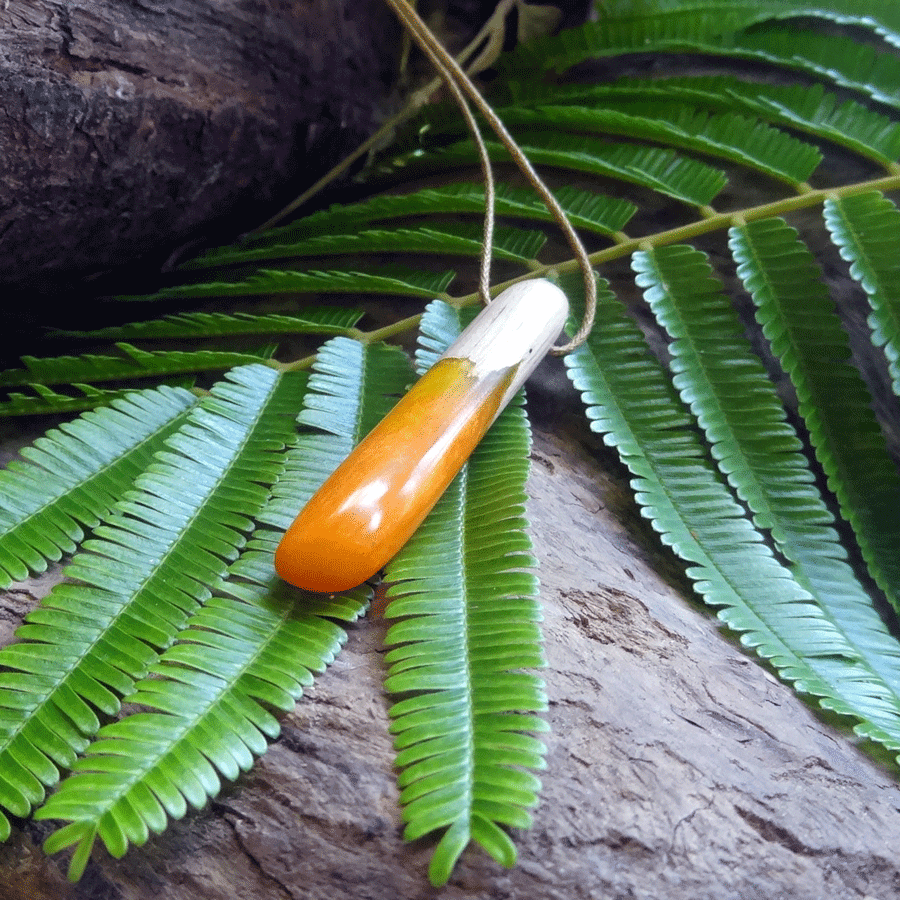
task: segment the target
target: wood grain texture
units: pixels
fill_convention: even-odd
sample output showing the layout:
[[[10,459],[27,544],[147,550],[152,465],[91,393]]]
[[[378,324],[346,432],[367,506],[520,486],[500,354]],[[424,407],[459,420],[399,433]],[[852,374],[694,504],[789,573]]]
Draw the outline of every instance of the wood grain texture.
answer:
[[[0,7],[0,283],[40,287],[42,283],[100,272],[152,254],[160,257],[220,225],[219,238],[255,226],[374,129],[396,76],[400,30],[379,0],[11,0]]]

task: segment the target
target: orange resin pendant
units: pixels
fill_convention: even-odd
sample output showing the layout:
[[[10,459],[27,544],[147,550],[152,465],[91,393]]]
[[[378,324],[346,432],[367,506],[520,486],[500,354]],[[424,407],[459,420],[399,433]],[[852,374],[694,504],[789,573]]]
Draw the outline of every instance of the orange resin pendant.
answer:
[[[276,552],[275,567],[280,576],[293,585],[311,591],[333,593],[355,587],[380,571],[411,537],[474,450],[484,434],[553,343],[565,323],[569,307],[562,292],[548,281],[536,280],[511,287],[495,299],[330,476],[289,527]]]

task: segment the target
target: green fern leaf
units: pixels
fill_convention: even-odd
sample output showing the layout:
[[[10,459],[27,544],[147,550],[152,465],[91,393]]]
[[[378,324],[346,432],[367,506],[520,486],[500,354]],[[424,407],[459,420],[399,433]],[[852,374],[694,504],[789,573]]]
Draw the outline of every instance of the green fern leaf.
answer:
[[[842,257],[851,263],[851,273],[866,291],[873,311],[869,319],[875,345],[884,347],[889,361],[894,393],[900,397],[900,259],[897,252],[897,237],[900,232],[900,213],[894,203],[878,193],[872,192],[836,199],[828,199],[825,204],[825,219],[833,240],[840,249]]]
[[[572,136],[554,133],[546,135],[536,134],[520,135],[526,155],[536,163],[570,169],[600,176],[620,179],[658,192],[691,205],[704,206],[710,204],[726,183],[726,177],[720,170],[661,148],[606,143],[586,137],[573,140]]]
[[[863,6],[856,0],[824,0],[820,2],[804,2],[797,0],[786,3],[781,0],[731,0],[727,2],[703,0],[600,0],[599,11],[608,13],[613,19],[623,17],[627,19],[652,13],[662,16],[673,14],[729,14],[745,17],[743,27],[769,20],[815,17],[838,24],[850,24],[870,28],[896,46],[900,46],[900,14],[892,0],[870,0]]]
[[[162,832],[169,818],[182,818],[189,806],[199,807],[220,790],[220,776],[234,780],[279,732],[278,722],[266,707],[288,710],[312,680],[312,673],[321,671],[334,657],[347,635],[325,616],[345,613],[342,605],[311,602],[299,613],[295,594],[278,581],[271,567],[274,541],[269,550],[270,582],[237,590],[237,596],[216,596],[193,618],[174,644],[151,669],[154,677],[141,682],[128,700],[150,709],[104,727],[86,753],[74,766],[74,773],[35,815],[39,818],[68,820],[70,824],[49,837],[45,849],[51,853],[75,843],[81,844],[70,866],[70,879],[79,879],[94,840],[99,836],[113,856],[122,856],[130,844],[142,845],[152,832]],[[353,606],[358,614],[364,608],[365,592],[357,590]]]
[[[231,251],[221,251],[216,258],[216,265],[229,265],[268,260],[301,258],[308,256],[340,255],[372,253],[413,253],[470,256],[478,256],[481,251],[482,235],[480,225],[459,224],[455,226],[449,223],[438,227],[375,229],[361,230],[349,234],[333,233],[308,237],[286,244],[270,244],[264,247],[236,248]],[[498,227],[494,233],[493,253],[497,259],[526,263],[531,262],[544,244],[546,238],[539,232],[526,232],[520,229]]]
[[[739,112],[776,125],[786,126],[843,147],[889,168],[900,158],[900,125],[887,117],[852,100],[841,100],[818,83],[807,85],[770,84],[723,75],[647,79],[623,78],[612,84],[548,85],[541,83],[512,83],[508,86],[511,98],[519,105],[525,107],[553,104],[591,105],[606,110],[648,116],[664,121],[682,116],[682,104],[734,114]]]
[[[129,699],[157,712],[129,717],[102,730],[75,771],[38,814],[71,821],[48,840],[48,852],[79,843],[69,874],[77,879],[97,835],[114,855],[122,855],[130,843],[141,844],[170,817],[183,817],[189,805],[199,807],[220,789],[220,776],[233,779],[265,750],[266,739],[277,735],[277,721],[258,704],[289,710],[314,671],[322,671],[346,636],[330,619],[353,620],[362,613],[369,593],[364,587],[333,598],[297,593],[279,581],[273,570],[274,551],[283,529],[331,471],[395,401],[412,374],[406,356],[396,348],[336,338],[322,347],[309,382],[300,421],[313,426],[291,449],[270,501],[258,518],[279,530],[259,532],[229,570],[229,576],[196,614]]]
[[[506,125],[616,135],[696,151],[737,162],[798,187],[815,171],[821,159],[821,153],[814,147],[760,122],[734,113],[710,114],[683,107],[668,106],[658,114],[651,108],[627,113],[602,107],[544,104],[531,108],[518,105],[497,110]]]
[[[25,368],[0,371],[0,387],[27,384],[65,384],[76,382],[84,383],[217,370],[222,370],[249,363],[259,362],[260,356],[255,354],[223,351],[145,351],[125,343],[119,343],[120,356],[89,354],[80,357],[68,356],[46,358],[22,357]]]
[[[842,35],[823,34],[793,27],[783,27],[743,35],[732,45],[723,49],[723,53],[746,59],[757,60],[807,73],[860,93],[888,106],[900,109],[900,59]]]
[[[169,434],[183,423],[186,414],[199,400],[187,391],[163,388],[130,394],[113,401],[110,407],[91,412],[48,433],[21,453],[26,461],[13,461],[0,474],[0,587],[8,587],[12,581],[26,578],[29,572],[45,571],[47,561],[58,561],[64,553],[71,553],[84,536],[81,526],[95,527],[134,478],[141,472]]]
[[[150,321],[142,321],[85,332],[74,331],[56,332],[53,336],[102,338],[120,340],[172,338],[206,338],[254,335],[333,334],[352,329],[363,315],[359,311],[334,307],[311,309],[295,315],[282,314],[218,313],[181,313]]]
[[[286,226],[268,231],[244,242],[239,246],[248,248],[285,244],[300,238],[325,233],[346,234],[375,222],[408,221],[415,216],[430,217],[469,213],[481,217],[484,212],[484,191],[482,186],[464,182],[400,195],[379,195],[361,202],[344,206],[334,206],[325,211],[314,213]],[[635,206],[627,201],[568,186],[557,191],[557,198],[578,229],[608,235],[620,231],[634,214]],[[543,204],[529,191],[498,183],[495,208],[497,215],[548,222],[553,219]],[[213,251],[193,262],[191,268],[209,268],[217,265],[218,253],[231,251],[228,247],[225,251]]]
[[[163,300],[310,293],[381,294],[429,298],[443,294],[455,276],[454,272],[437,273],[406,269],[396,266],[372,266],[368,272],[342,271],[318,272],[260,270],[245,280],[230,282],[217,282],[170,287],[152,295],[123,296],[120,300],[146,302]]]
[[[528,572],[535,564],[524,528],[524,489],[530,440],[522,406],[514,405],[501,416],[415,536],[388,567],[388,618],[401,619],[388,630],[388,691],[413,695],[394,704],[391,711],[407,839],[412,840],[439,829],[447,829],[435,851],[429,871],[433,885],[445,884],[463,848],[473,839],[504,865],[512,865],[516,849],[496,823],[526,828],[530,821],[526,809],[536,803],[540,782],[524,769],[543,767],[543,745],[521,732],[547,727],[530,712],[546,707],[541,681],[519,669],[543,665],[535,577]],[[423,345],[418,355],[419,369],[425,370],[460,330],[459,314],[446,304],[432,303],[422,322]]]
[[[281,470],[278,451],[292,436],[293,415],[306,381],[303,375],[280,375],[267,367],[253,366],[233,371],[166,441],[169,448],[135,482],[136,490],[127,492],[110,517],[93,531],[99,538],[86,541],[64,574],[71,580],[56,586],[16,632],[19,642],[0,651],[0,769],[19,795],[0,793],[0,801],[14,814],[23,815],[21,804],[41,802],[44,784],[57,780],[45,768],[35,773],[28,766],[32,746],[52,755],[56,765],[68,767],[100,724],[93,707],[115,715],[121,698],[156,659],[156,649],[167,646],[236,554],[253,515],[266,502],[267,488]]]
[[[851,150],[864,158],[868,158],[887,166],[895,164],[900,156],[900,125],[875,111],[852,100],[840,101],[833,93],[827,93],[821,84],[805,85],[770,85],[742,82],[732,78],[725,97],[733,109],[736,104],[749,113],[759,114],[779,124],[787,125]]]
[[[565,357],[570,376],[586,402],[592,429],[602,433],[607,444],[615,446],[634,475],[633,485],[643,513],[660,533],[663,541],[692,565],[688,572],[701,596],[720,609],[719,616],[743,637],[741,641],[768,659],[800,690],[824,698],[827,706],[852,716],[853,709],[836,686],[843,671],[852,687],[857,653],[786,568],[778,563],[724,485],[718,480],[692,427],[692,419],[680,403],[658,362],[652,358],[637,325],[604,287],[598,312],[598,325],[586,346]],[[882,739],[891,747],[898,741],[885,729]]]
[[[548,72],[562,73],[589,59],[633,53],[687,52],[718,54],[732,53],[799,68],[830,78],[837,72],[844,86],[866,89],[867,71],[882,102],[897,104],[887,89],[892,76],[883,77],[891,65],[889,58],[858,42],[775,22],[778,18],[807,18],[867,27],[895,46],[900,46],[900,23],[892,0],[876,0],[861,7],[857,0],[833,0],[820,4],[786,4],[781,0],[737,2],[676,2],[668,4],[652,0],[625,3],[620,0],[599,3],[597,21],[522,46],[502,60],[501,73],[513,80],[524,72],[536,80]],[[797,53],[791,53],[791,34],[796,36]],[[822,49],[829,46],[834,69],[828,69],[829,52]],[[841,59],[840,52],[849,53],[849,58]],[[749,28],[766,22],[766,27]]]
[[[713,606],[721,606],[719,617],[742,636],[741,641],[772,661],[786,680],[793,681],[796,689],[817,696],[823,706],[859,721],[856,730],[895,751],[900,749],[900,705],[896,702],[897,677],[890,673],[890,657],[878,667],[891,691],[881,695],[873,670],[859,661],[860,648],[875,649],[881,640],[869,614],[852,629],[858,646],[852,645],[788,570],[778,564],[705,460],[703,449],[657,361],[651,358],[641,333],[620,304],[604,288],[598,313],[598,325],[587,345],[565,358],[573,381],[583,395],[594,430],[602,432],[606,443],[617,447],[626,465],[632,470],[638,502],[665,542],[693,566],[688,571],[698,592]]]
[[[691,205],[704,206],[709,204],[726,183],[726,177],[721,171],[696,160],[686,158],[666,149],[605,142],[587,137],[575,137],[554,132],[549,134],[533,134],[517,135],[523,152],[534,164],[554,167],[622,180],[651,189]],[[434,150],[402,160],[404,170],[476,164],[477,157],[469,141]],[[492,161],[506,162],[506,152],[501,144],[486,142]]]
[[[44,385],[37,383],[29,386],[34,393],[30,394],[14,391],[9,391],[7,400],[0,402],[0,417],[12,417],[54,414],[78,413],[111,404],[113,400],[124,398],[133,393],[133,389],[101,389],[90,385],[74,383],[69,386],[81,394],[66,394],[60,393]],[[171,385],[177,387],[183,385]]]
[[[767,219],[730,230],[730,244],[741,278],[757,305],[757,318],[796,388],[799,404],[818,457],[845,518],[852,525],[870,572],[895,607],[900,611],[900,559],[895,549],[900,545],[900,476],[889,454],[879,425],[871,408],[871,398],[858,370],[850,364],[850,345],[812,255],[793,229],[779,219]]]
[[[715,459],[742,500],[752,509],[757,527],[770,531],[780,551],[793,562],[792,572],[853,649],[859,661],[854,679],[843,678],[844,699],[853,703],[860,719],[880,719],[887,704],[900,713],[900,647],[882,620],[848,562],[834,526],[834,519],[816,486],[799,438],[786,419],[786,414],[760,360],[753,354],[737,315],[702,252],[682,245],[635,254],[633,265],[656,318],[675,340],[670,347],[675,384],[707,435]],[[895,741],[900,741],[900,714],[889,730]]]
[[[521,73],[528,73],[529,78],[537,80],[549,72],[560,74],[589,59],[632,53],[653,52],[661,48],[712,46],[721,35],[730,35],[768,17],[773,9],[785,9],[780,2],[762,2],[755,4],[755,9],[742,9],[732,2],[705,2],[702,9],[677,7],[669,8],[658,2],[637,2],[629,4],[614,0],[597,3],[598,19],[577,28],[567,29],[554,36],[528,42],[506,56],[499,64],[501,75],[510,80],[521,79]]]

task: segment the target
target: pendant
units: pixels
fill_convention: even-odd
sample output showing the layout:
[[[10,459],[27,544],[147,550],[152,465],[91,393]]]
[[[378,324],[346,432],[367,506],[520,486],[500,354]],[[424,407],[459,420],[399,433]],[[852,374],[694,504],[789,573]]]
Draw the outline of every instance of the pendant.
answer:
[[[355,587],[378,573],[413,535],[498,416],[552,346],[568,318],[568,303],[562,291],[547,280],[537,279],[509,287],[484,308],[443,355],[343,461],[301,511],[280,542],[275,555],[275,569],[285,581],[308,591],[335,593]]]

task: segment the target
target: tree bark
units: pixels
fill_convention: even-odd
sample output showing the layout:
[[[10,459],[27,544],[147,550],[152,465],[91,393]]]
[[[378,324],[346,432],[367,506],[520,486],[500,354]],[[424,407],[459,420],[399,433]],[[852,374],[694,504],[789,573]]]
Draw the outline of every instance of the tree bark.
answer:
[[[7,0],[0,11],[0,283],[36,287],[103,271],[151,255],[162,257],[217,225],[232,234],[256,225],[371,132],[395,79],[400,27],[380,0]]]
[[[119,861],[99,850],[79,885],[64,882],[65,858],[46,859],[38,848],[50,826],[26,823],[0,851],[0,900],[140,900],[159,895],[171,900],[382,900],[392,898],[551,900],[888,900],[900,896],[900,792],[893,775],[855,748],[848,732],[833,729],[733,641],[726,639],[708,611],[694,604],[680,570],[637,514],[623,472],[571,404],[571,393],[534,393],[532,416],[537,428],[528,502],[541,574],[548,667],[544,673],[550,702],[547,770],[533,829],[514,835],[520,860],[509,872],[470,847],[443,892],[432,891],[425,874],[432,844],[425,840],[406,846],[402,841],[380,654],[385,623],[368,618],[352,629],[347,647],[283,722],[283,734],[248,774],[209,804]],[[15,620],[32,602],[25,587],[5,598],[6,615]]]

